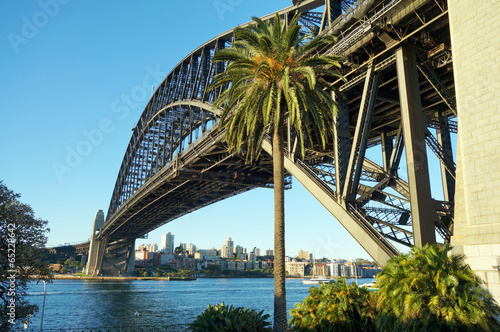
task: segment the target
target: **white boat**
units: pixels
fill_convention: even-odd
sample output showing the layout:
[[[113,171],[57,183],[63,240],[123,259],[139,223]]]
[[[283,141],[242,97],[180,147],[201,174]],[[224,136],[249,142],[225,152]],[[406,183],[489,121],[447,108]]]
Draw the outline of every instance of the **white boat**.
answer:
[[[303,284],[319,284],[328,283],[329,281],[326,277],[322,276],[315,277],[314,272],[315,261],[313,257],[313,276],[311,279],[307,280],[303,280]]]
[[[366,283],[362,285],[360,285],[360,287],[364,287],[368,289],[370,291],[378,291],[378,286],[377,288],[375,282],[369,282],[371,283]]]
[[[319,277],[314,277],[310,279],[307,280],[303,280],[303,284],[317,284],[328,283],[329,281],[330,280],[323,276],[317,276]]]

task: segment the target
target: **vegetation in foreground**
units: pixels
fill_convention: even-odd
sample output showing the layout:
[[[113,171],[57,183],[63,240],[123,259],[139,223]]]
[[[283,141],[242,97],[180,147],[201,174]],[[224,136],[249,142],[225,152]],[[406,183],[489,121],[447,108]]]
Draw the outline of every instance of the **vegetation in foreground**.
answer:
[[[465,263],[463,255],[449,255],[450,245],[427,245],[421,249],[414,247],[409,254],[393,257],[377,277],[376,283],[379,288],[378,292],[370,292],[355,285],[346,285],[345,281],[339,281],[323,285],[319,288],[313,287],[309,290],[310,295],[302,302],[295,305],[291,312],[290,328],[297,331],[448,331],[500,331],[500,324],[494,317],[500,317],[500,308],[488,292],[481,287],[482,282]]]
[[[207,331],[220,332],[228,331],[249,332],[259,332],[272,331],[271,324],[268,320],[270,316],[267,314],[263,314],[264,310],[257,312],[256,310],[247,308],[228,306],[223,303],[213,306],[209,305],[193,322],[190,326],[193,332],[203,332]]]
[[[371,296],[371,292],[365,288],[359,287],[355,283],[348,285],[344,278],[324,284],[319,287],[311,287],[309,290],[309,296],[302,302],[295,304],[294,308],[290,310],[291,318],[289,324],[294,331],[374,331],[375,304]]]
[[[38,310],[38,306],[28,303],[25,299],[28,282],[50,280],[52,276],[43,259],[44,251],[43,249],[47,241],[46,234],[49,230],[47,226],[47,221],[35,218],[33,210],[30,206],[19,201],[19,195],[10,190],[0,180],[0,300],[0,326],[2,330],[8,331],[13,324],[22,322]]]
[[[376,296],[378,314],[376,318],[376,324],[379,330],[390,331],[500,331],[500,324],[494,317],[500,317],[500,309],[498,305],[487,291],[481,287],[483,283],[464,261],[464,255],[450,255],[451,246],[447,245],[440,246],[435,244],[421,248],[413,247],[410,253],[392,258],[377,277],[377,285],[379,289]]]

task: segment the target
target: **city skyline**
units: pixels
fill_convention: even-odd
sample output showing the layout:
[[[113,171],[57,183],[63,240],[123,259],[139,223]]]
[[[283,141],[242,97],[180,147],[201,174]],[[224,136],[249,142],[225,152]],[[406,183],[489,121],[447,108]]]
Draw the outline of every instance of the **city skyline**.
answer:
[[[262,256],[273,256],[273,249],[269,248],[265,249],[253,246],[242,246],[235,241],[234,241],[232,237],[228,237],[222,247],[215,244],[209,247],[199,247],[196,243],[186,242],[182,242],[174,243],[175,234],[168,232],[163,234],[161,239],[162,243],[160,247],[153,240],[146,243],[136,244],[135,249],[137,251],[145,251],[163,253],[169,254],[174,253],[175,249],[182,246],[190,255],[200,251],[208,251],[215,250],[220,252],[220,258],[230,258],[239,253],[255,253],[255,257]],[[308,250],[299,249],[295,255],[292,253],[286,253],[287,257],[307,260],[314,259],[320,260],[324,258],[333,260],[344,259],[343,257],[328,257],[324,256],[320,257],[315,257],[313,252],[309,252]],[[171,239],[173,242],[168,242],[174,249],[172,250],[165,250],[163,244],[165,239]],[[225,247],[232,248],[231,255],[225,254]],[[157,249],[150,250],[155,247]]]

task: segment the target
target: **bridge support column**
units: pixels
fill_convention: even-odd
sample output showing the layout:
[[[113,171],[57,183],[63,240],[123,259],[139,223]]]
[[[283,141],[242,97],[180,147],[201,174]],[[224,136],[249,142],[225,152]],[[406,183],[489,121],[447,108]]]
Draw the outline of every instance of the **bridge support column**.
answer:
[[[398,79],[398,87],[400,100],[403,135],[406,154],[406,160],[410,195],[411,211],[413,227],[414,246],[421,247],[428,243],[435,243],[435,221],[438,221],[431,194],[425,138],[425,125],[424,116],[421,105],[418,75],[417,71],[415,50],[406,46],[404,46],[396,50],[396,63]]]
[[[92,232],[90,240],[90,244],[89,251],[86,268],[85,273],[87,274],[94,275],[96,271],[97,261],[102,254],[100,251],[101,245],[100,247],[99,242],[96,238],[96,235],[100,228],[102,228],[104,224],[104,214],[102,210],[98,210],[98,212],[96,213],[93,225]]]
[[[133,271],[135,254],[135,239],[127,238],[109,242],[105,240],[104,250],[102,250],[102,255],[98,263],[98,273],[104,276],[127,276]]]
[[[500,99],[499,66],[493,64],[499,54],[498,47],[500,40],[498,33],[500,26],[498,1],[488,0],[478,2],[463,0],[448,1],[451,40],[453,56],[453,66],[458,117],[457,167],[456,178],[454,233],[451,239],[454,253],[466,254],[466,261],[478,276],[485,280],[485,286],[500,304],[500,174],[498,166],[500,158],[500,114],[498,110]]]

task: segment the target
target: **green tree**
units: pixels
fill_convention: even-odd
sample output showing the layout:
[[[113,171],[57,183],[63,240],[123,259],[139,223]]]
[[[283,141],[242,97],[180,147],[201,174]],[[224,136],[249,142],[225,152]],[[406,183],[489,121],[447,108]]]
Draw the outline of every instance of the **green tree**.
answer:
[[[268,314],[263,314],[264,310],[257,312],[256,310],[248,308],[228,306],[223,303],[213,306],[209,305],[190,325],[190,329],[194,332],[203,332],[207,331],[222,332],[226,331],[231,332],[235,331],[242,332],[262,332],[273,331],[269,326],[270,322],[266,319],[270,318]]]
[[[185,277],[190,277],[193,273],[194,272],[188,269],[181,269],[178,271],[178,275]]]
[[[500,308],[488,292],[481,287],[482,282],[465,263],[463,255],[450,255],[451,246],[427,245],[422,248],[413,247],[409,254],[393,257],[377,276],[376,283],[379,288],[377,295],[377,308],[379,312],[377,325],[381,330],[393,331],[500,331],[500,324],[494,318],[500,314]]]
[[[369,291],[365,288],[360,288],[355,283],[348,285],[344,279],[340,279],[327,284],[323,284],[319,287],[311,287],[309,290],[309,296],[301,302],[296,304],[290,311],[290,326],[295,331],[375,331],[374,321],[375,313],[374,302]]]
[[[222,271],[219,265],[215,264],[209,264],[205,270],[205,272],[209,275],[213,276],[217,276],[221,275]]]
[[[0,325],[7,331],[13,322],[22,322],[39,309],[37,306],[28,303],[25,299],[28,282],[47,280],[52,278],[51,272],[43,261],[44,249],[47,239],[45,234],[49,231],[47,227],[47,221],[35,218],[32,208],[28,205],[19,201],[20,195],[14,193],[10,190],[0,180],[0,300]],[[10,310],[15,306],[15,310]]]
[[[219,125],[227,129],[225,139],[231,152],[245,153],[247,162],[252,162],[259,156],[263,139],[268,135],[272,137],[275,220],[275,269],[274,314],[275,330],[284,331],[287,325],[285,289],[284,237],[284,127],[288,118],[298,140],[301,153],[304,157],[306,145],[325,147],[333,127],[333,120],[337,107],[330,93],[331,88],[324,77],[341,76],[331,68],[340,66],[341,58],[317,54],[318,49],[335,41],[333,36],[321,36],[306,42],[309,36],[301,36],[298,14],[287,24],[276,15],[273,22],[265,22],[257,18],[253,18],[255,23],[246,28],[238,28],[234,29],[235,39],[231,48],[218,51],[212,59],[216,62],[223,61],[228,63],[225,71],[215,77],[210,89],[226,88],[215,102],[214,107],[223,109]]]

